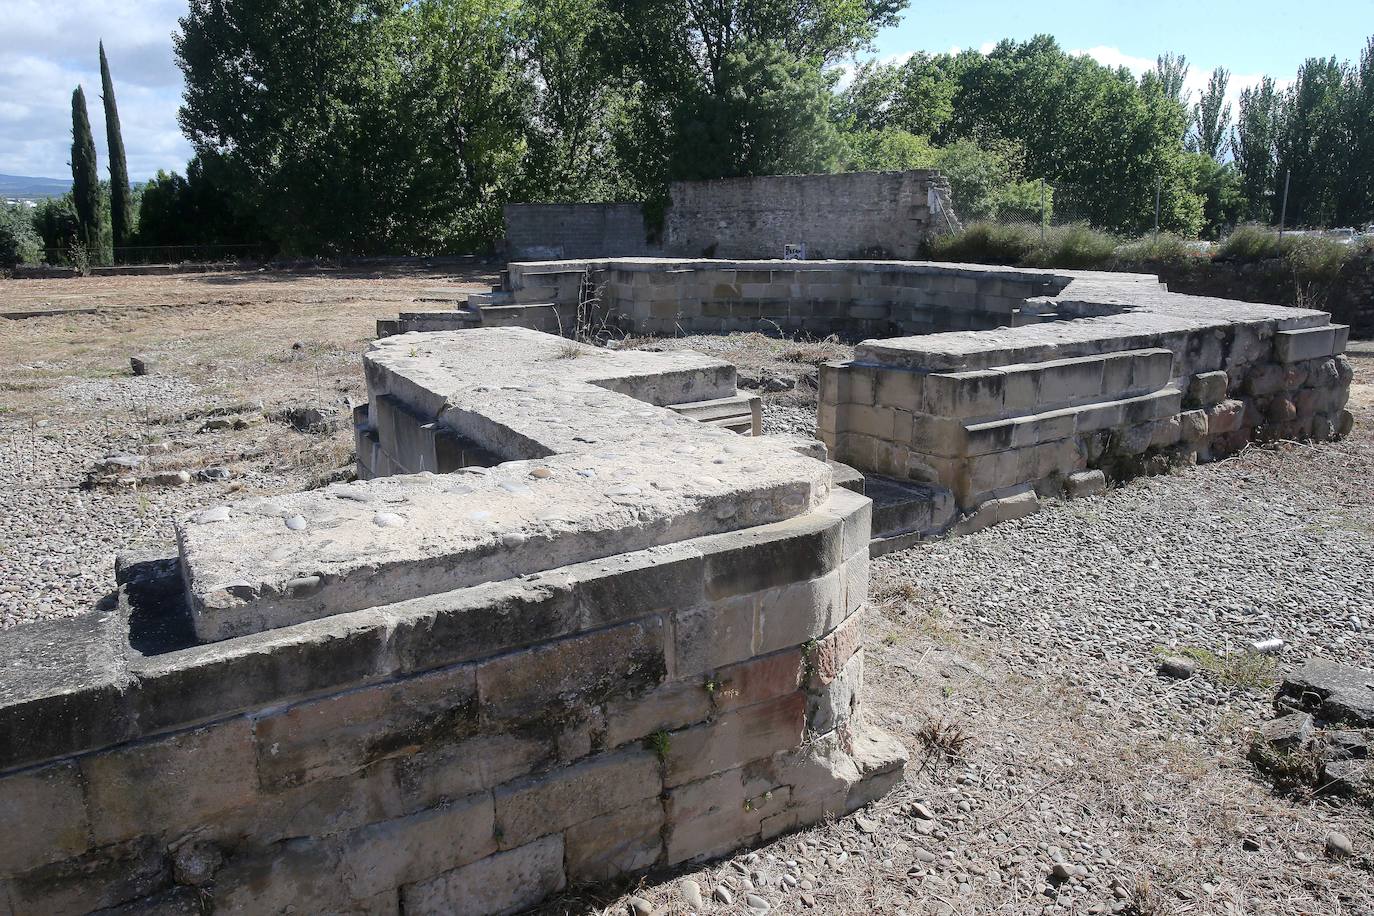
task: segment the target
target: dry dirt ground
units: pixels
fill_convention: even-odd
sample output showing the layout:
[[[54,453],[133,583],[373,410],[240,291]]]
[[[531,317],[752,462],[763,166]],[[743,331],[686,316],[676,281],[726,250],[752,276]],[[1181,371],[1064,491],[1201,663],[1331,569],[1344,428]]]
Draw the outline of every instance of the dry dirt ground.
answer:
[[[867,810],[707,866],[619,887],[569,893],[540,909],[547,913],[688,913],[688,881],[701,888],[703,913],[883,913],[1374,914],[1374,814],[1346,802],[1276,795],[1244,759],[1253,727],[1268,714],[1275,679],[1311,652],[1374,667],[1374,344],[1354,344],[1356,433],[1342,443],[1256,448],[1225,462],[1131,483],[1092,500],[1047,504],[1039,515],[964,538],[938,541],[874,561],[864,715],[906,742],[911,760],[905,784]],[[167,540],[170,513],[226,497],[300,489],[348,467],[348,432],[303,431],[268,419],[237,429],[204,429],[220,410],[245,419],[291,406],[317,406],[344,421],[345,400],[362,396],[359,357],[378,315],[392,314],[418,292],[444,283],[485,287],[492,278],[479,270],[450,275],[398,270],[381,273],[318,272],[0,283],[0,310],[99,307],[97,313],[0,322],[0,490],[5,502],[0,628],[41,616],[81,612],[111,589],[113,554],[127,545]],[[752,374],[796,378],[794,389],[764,395],[767,428],[804,429],[814,413],[810,366],[848,352],[839,342],[799,343],[734,334],[730,337],[624,342],[627,346],[694,347],[736,362]],[[99,460],[113,454],[145,455],[143,470],[226,470],[228,477],[175,486],[81,485]],[[1155,660],[1162,647],[1195,652],[1206,663],[1186,682],[1159,677]],[[1291,644],[1276,660],[1246,656],[1240,646],[1272,635]],[[1324,846],[1332,830],[1349,837],[1355,855],[1332,857]],[[154,374],[132,377],[129,356],[149,357]]]

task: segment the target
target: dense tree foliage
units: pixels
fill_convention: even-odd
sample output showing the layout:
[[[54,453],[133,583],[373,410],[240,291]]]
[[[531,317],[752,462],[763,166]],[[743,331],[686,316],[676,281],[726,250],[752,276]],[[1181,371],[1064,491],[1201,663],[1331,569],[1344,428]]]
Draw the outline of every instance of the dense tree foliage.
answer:
[[[125,173],[108,63],[100,56],[111,148],[111,220],[96,197],[93,148],[79,90],[73,101],[75,191],[69,204],[35,211],[34,226],[48,248],[69,248],[71,236],[107,247],[109,237],[142,245],[267,245],[284,254],[436,253],[486,248],[501,234],[501,206],[508,201],[647,201],[653,213],[673,180],[794,172],[938,167],[951,179],[957,211],[967,219],[1082,221],[1124,236],[1159,228],[1189,237],[1217,237],[1242,220],[1278,222],[1284,181],[1289,180],[1288,225],[1362,224],[1374,220],[1374,38],[1353,65],[1330,58],[1309,59],[1286,89],[1267,78],[1242,92],[1234,113],[1227,100],[1230,72],[1217,67],[1201,92],[1189,93],[1187,59],[1166,53],[1142,77],[1063,50],[1051,36],[999,43],[990,52],[918,53],[901,63],[858,63],[844,82],[845,66],[904,8],[904,0],[191,0],[174,42],[187,87],[179,119],[196,152],[184,176],[160,174],[143,190],[136,235],[124,207]]]

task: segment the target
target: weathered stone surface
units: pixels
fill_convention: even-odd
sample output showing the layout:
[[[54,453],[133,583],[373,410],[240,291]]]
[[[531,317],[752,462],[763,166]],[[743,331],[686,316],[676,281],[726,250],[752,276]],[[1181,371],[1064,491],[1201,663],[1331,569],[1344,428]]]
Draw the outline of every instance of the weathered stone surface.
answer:
[[[661,790],[658,761],[650,751],[635,749],[596,757],[588,761],[502,786],[495,793],[497,833],[502,850],[522,845],[533,839],[620,809],[645,798],[657,797]]]
[[[1283,750],[1290,750],[1304,746],[1310,739],[1313,727],[1312,715],[1305,713],[1291,713],[1262,723],[1260,727],[1260,733],[1265,742],[1276,748]]]
[[[565,882],[563,836],[554,835],[496,855],[425,881],[403,887],[401,897],[407,916],[495,916],[517,912],[562,889]]]
[[[339,875],[355,898],[366,899],[407,884],[423,880],[489,856],[497,851],[493,801],[488,792],[403,817],[368,825],[341,837]]]
[[[713,694],[718,701],[722,694],[720,688],[713,693],[705,681],[689,680],[664,685],[642,695],[610,700],[604,706],[605,730],[604,741],[607,748],[615,748],[631,741],[636,741],[660,730],[675,730],[704,720],[711,714]]]
[[[793,648],[718,670],[712,681],[710,695],[718,711],[729,711],[788,694],[799,688],[803,666],[802,649]]]
[[[795,747],[802,737],[805,715],[805,695],[799,691],[779,698],[729,713],[712,722],[671,734],[671,743],[666,758],[665,785],[675,786],[770,755],[778,748]]]
[[[477,667],[476,681],[482,715],[485,720],[542,718],[580,705],[592,698],[643,690],[661,683],[665,673],[662,619],[656,617],[552,642],[494,659]]]
[[[648,869],[657,861],[663,849],[661,832],[664,824],[663,802],[657,797],[652,797],[570,827],[565,834],[565,857],[568,880],[573,883],[599,882]]]
[[[221,814],[256,802],[258,790],[252,726],[248,719],[238,718],[220,724],[99,753],[82,759],[79,765],[86,789],[93,842],[102,845],[146,834],[175,836]]]
[[[265,787],[275,789],[348,774],[379,760],[404,755],[435,744],[455,743],[475,733],[477,719],[477,678],[474,666],[458,666],[450,669],[305,702],[256,720],[257,769]]]
[[[1319,659],[1309,659],[1304,665],[1284,679],[1279,691],[1279,700],[1292,703],[1311,712],[1324,721],[1362,727],[1374,727],[1374,671]]]
[[[171,873],[160,843],[149,836],[96,848],[79,856],[50,864],[0,882],[0,898],[14,914],[84,913],[117,906],[126,902],[154,894],[170,885]]]
[[[1065,495],[1071,498],[1079,498],[1096,495],[1106,491],[1108,482],[1104,473],[1098,469],[1070,474],[1065,481]]]
[[[8,825],[0,833],[0,877],[20,873],[48,863],[80,855],[89,846],[89,826],[78,770],[73,762],[65,762],[0,778],[0,824]]]

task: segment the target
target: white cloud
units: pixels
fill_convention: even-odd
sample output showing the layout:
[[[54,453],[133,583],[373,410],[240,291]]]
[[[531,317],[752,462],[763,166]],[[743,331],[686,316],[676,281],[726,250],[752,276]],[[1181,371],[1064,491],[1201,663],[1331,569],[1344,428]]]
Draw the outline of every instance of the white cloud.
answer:
[[[103,39],[110,63],[130,173],[134,180],[145,180],[160,168],[183,170],[191,151],[175,120],[182,89],[181,74],[174,64],[171,37],[178,17],[186,12],[185,0],[76,0],[62,4],[20,0],[7,0],[0,40],[0,148],[0,173],[66,178],[70,176],[71,94],[78,83],[84,88],[103,178],[109,173],[98,59],[98,43]]]

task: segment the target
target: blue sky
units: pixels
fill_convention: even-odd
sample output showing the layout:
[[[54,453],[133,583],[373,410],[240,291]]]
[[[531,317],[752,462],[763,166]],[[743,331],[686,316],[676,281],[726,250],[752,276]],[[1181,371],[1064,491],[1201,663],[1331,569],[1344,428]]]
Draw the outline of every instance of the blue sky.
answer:
[[[1266,74],[1288,80],[1305,57],[1333,55],[1353,60],[1374,28],[1374,0],[1319,0],[1300,5],[1269,0],[1211,2],[1170,0],[1132,3],[1078,0],[1050,4],[1008,0],[913,0],[900,25],[882,33],[871,56],[895,58],[917,50],[946,51],[955,48],[987,48],[1003,37],[1024,39],[1040,32],[1053,33],[1066,50],[1084,52],[1106,64],[1125,65],[1139,73],[1165,50],[1185,54],[1193,67],[1188,88],[1200,88],[1212,66],[1223,65],[1233,71],[1232,94]],[[191,152],[175,121],[182,81],[173,61],[171,36],[186,0],[0,0],[0,173],[69,178],[70,94],[77,82],[85,87],[103,175],[106,169],[103,115],[100,108],[97,42],[103,37],[113,70],[131,176],[142,181],[161,169],[182,170]]]

